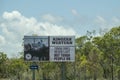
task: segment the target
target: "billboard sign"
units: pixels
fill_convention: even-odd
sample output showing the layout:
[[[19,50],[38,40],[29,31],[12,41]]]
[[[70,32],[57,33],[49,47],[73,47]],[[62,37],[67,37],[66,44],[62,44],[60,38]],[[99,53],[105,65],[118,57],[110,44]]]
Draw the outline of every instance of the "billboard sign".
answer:
[[[47,61],[60,62],[64,62],[68,61],[72,62],[75,61],[75,36],[24,36],[24,60],[27,61]]]

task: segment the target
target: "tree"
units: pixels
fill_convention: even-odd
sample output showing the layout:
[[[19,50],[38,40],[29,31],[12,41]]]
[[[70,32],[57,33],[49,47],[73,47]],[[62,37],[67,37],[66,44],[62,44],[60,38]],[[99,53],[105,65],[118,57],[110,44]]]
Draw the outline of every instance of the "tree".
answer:
[[[103,70],[103,77],[107,79],[111,77],[112,79],[113,80],[114,76],[115,74],[116,76],[116,67],[118,66],[120,58],[120,53],[119,55],[120,49],[119,50],[120,42],[120,27],[117,27],[113,28],[109,31],[104,34],[104,35],[100,37],[96,37],[93,39],[93,43],[100,49],[101,53],[100,56],[101,54],[100,58],[100,62],[99,62]]]
[[[7,72],[8,74],[7,70],[7,66],[8,62],[7,64],[8,59],[6,54],[2,52],[0,52],[0,78],[6,78],[7,76]]]

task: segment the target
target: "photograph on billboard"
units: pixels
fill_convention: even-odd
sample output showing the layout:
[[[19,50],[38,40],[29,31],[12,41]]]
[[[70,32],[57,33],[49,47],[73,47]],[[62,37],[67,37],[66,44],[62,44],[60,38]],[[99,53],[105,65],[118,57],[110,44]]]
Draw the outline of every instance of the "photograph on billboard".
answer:
[[[24,36],[24,60],[27,61],[49,61],[49,52],[48,37],[46,36]]]

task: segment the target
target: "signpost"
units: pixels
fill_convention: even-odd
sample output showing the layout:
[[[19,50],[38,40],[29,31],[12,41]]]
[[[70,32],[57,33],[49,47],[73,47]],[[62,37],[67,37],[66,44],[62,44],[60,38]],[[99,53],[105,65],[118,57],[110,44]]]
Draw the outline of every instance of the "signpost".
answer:
[[[61,65],[61,80],[65,80],[66,79],[65,74],[65,70],[66,72],[65,67],[66,69],[65,64],[65,62],[71,62],[75,61],[75,37],[73,36],[51,36],[49,40],[50,40],[50,61],[57,62],[62,62]]]
[[[34,61],[31,66],[30,64],[30,67],[29,67],[33,72],[32,80],[35,80],[35,70],[38,69],[38,66]]]
[[[33,80],[35,80],[35,69],[38,69],[38,66],[35,64],[34,63],[34,62],[39,61],[39,62],[42,61],[58,62],[62,62],[61,67],[61,80],[65,80],[65,63],[63,62],[74,62],[75,60],[75,36],[24,36],[24,59],[25,61],[29,61],[33,62],[33,63],[30,67],[31,70],[32,68],[33,72]]]

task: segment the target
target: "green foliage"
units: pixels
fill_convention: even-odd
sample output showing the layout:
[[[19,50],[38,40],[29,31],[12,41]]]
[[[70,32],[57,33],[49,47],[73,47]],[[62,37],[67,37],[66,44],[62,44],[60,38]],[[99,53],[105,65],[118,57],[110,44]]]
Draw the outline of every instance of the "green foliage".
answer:
[[[0,78],[4,78],[7,77],[7,63],[8,65],[7,61],[8,61],[7,55],[2,52],[0,52]]]
[[[64,63],[65,67],[64,72],[65,70],[65,76],[66,80],[112,80],[112,75],[114,79],[115,80],[120,80],[120,26],[118,27],[112,28],[112,29],[101,36],[93,36],[95,35],[95,31],[89,32],[91,31],[87,31],[87,35],[83,36],[80,37],[76,39],[76,43],[75,62],[68,62]],[[33,63],[29,62],[24,62],[23,57],[23,52],[19,53],[21,54],[21,57],[19,58],[15,58],[9,59],[5,53],[1,52],[0,53],[0,78],[11,78],[17,80],[22,80],[31,79],[32,77],[32,70],[29,69],[29,66]],[[39,80],[47,79],[56,80],[61,80],[61,67],[62,63],[54,62],[44,62],[40,63],[35,63],[39,65],[39,70],[36,70],[36,78]]]

